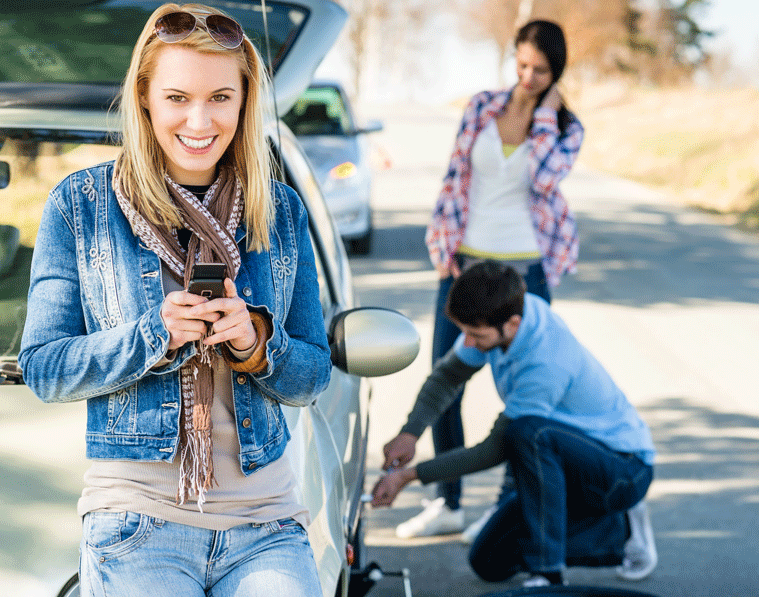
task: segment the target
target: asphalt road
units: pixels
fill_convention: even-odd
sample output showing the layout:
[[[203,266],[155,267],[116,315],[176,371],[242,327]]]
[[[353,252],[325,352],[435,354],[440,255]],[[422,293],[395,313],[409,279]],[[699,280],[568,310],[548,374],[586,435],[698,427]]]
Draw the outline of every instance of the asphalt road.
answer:
[[[680,207],[648,188],[584,169],[580,164],[562,186],[578,217],[581,237],[581,257],[577,275],[566,277],[554,293],[554,306],[578,336],[606,366],[651,427],[658,450],[656,477],[648,495],[661,563],[650,578],[637,584],[617,580],[611,569],[570,569],[568,576],[571,583],[632,589],[662,596],[759,596],[759,532],[756,524],[759,501],[759,368],[755,365],[759,347],[759,237],[734,230],[726,220]],[[376,138],[394,165],[377,175],[375,204],[377,233],[372,255],[351,258],[361,304],[380,305],[400,310],[415,320],[423,339],[422,353],[406,371],[375,381],[370,438],[370,485],[379,472],[381,446],[398,431],[430,367],[431,313],[437,284],[423,245],[424,228],[439,185],[458,116],[455,112],[397,111],[385,119],[386,129]],[[367,513],[367,556],[388,572],[409,568],[413,596],[477,596],[516,585],[484,583],[471,572],[466,561],[467,549],[456,536],[401,541],[394,536],[394,526],[419,511],[419,501],[434,492],[417,484],[409,487],[390,509],[372,510]],[[463,403],[467,443],[474,443],[486,434],[500,406],[488,372],[483,370],[468,386]],[[476,519],[496,495],[501,472],[497,469],[466,478],[464,503],[468,522]],[[401,579],[387,576],[369,593],[374,597],[404,595]],[[420,441],[419,458],[433,454],[428,433]]]

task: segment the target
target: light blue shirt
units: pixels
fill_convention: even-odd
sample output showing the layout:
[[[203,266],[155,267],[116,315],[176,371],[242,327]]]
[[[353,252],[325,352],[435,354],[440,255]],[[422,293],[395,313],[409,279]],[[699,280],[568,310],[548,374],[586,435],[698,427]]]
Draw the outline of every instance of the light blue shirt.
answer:
[[[525,297],[523,317],[515,338],[507,350],[496,348],[486,352],[464,346],[464,334],[458,338],[454,347],[457,357],[469,366],[478,367],[490,364],[496,388],[505,405],[504,414],[511,419],[529,415],[545,417],[577,428],[616,451],[634,453],[648,464],[653,464],[655,451],[649,428],[623,393],[598,361],[574,336],[564,322],[543,299],[528,293]]]

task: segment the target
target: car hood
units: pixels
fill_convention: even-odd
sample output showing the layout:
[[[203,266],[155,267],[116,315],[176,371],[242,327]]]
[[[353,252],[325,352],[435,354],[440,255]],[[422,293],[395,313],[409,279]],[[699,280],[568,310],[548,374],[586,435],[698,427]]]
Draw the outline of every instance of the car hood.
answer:
[[[19,93],[20,86],[33,85],[37,108],[51,97],[57,102],[53,107],[60,107],[60,90],[82,85],[110,90],[112,100],[127,70],[133,47],[149,15],[164,2],[141,0],[0,0],[0,56],[0,106],[28,107],[28,94]],[[205,4],[218,7],[238,20],[273,71],[273,86],[278,114],[286,113],[310,82],[317,67],[336,39],[347,17],[345,10],[331,0],[266,0],[264,14],[260,1],[205,0]]]
[[[325,174],[336,165],[349,161],[355,164],[359,161],[358,137],[352,136],[318,135],[300,136],[297,138],[319,176]]]

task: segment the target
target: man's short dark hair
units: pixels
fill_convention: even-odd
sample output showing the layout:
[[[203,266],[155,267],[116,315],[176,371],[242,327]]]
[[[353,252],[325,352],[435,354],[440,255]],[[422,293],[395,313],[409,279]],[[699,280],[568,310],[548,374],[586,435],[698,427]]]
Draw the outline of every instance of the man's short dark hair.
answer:
[[[460,275],[454,282],[448,295],[446,306],[446,314],[455,321],[470,326],[478,326],[485,325],[499,328],[514,315],[522,316],[526,286],[521,275],[511,267],[497,261],[486,261],[473,266]]]

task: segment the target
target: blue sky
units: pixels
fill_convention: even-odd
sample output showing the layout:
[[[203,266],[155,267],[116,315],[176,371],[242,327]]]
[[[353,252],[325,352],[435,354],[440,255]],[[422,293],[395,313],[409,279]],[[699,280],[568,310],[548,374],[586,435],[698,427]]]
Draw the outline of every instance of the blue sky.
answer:
[[[744,68],[749,68],[759,74],[759,17],[759,2],[755,0],[712,0],[710,8],[705,11],[700,20],[702,26],[709,29],[719,32],[713,42],[717,48],[729,47],[732,51],[737,64]]]

